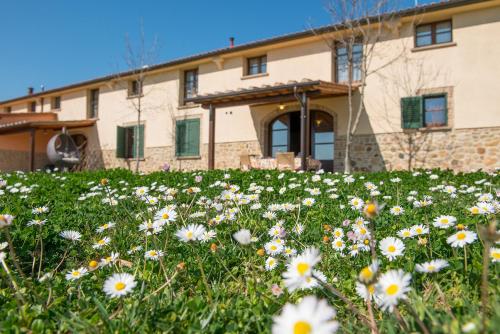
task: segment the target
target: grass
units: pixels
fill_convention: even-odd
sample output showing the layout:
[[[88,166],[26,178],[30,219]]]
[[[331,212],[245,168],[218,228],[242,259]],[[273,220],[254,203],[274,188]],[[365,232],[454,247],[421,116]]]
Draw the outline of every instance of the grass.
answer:
[[[333,230],[340,227],[347,234],[356,219],[363,216],[363,211],[351,208],[352,197],[377,202],[380,211],[369,220],[376,241],[396,236],[399,230],[418,224],[430,225],[430,235],[403,239],[405,249],[403,255],[390,262],[376,247],[381,272],[399,268],[412,275],[407,305],[399,302],[398,309],[402,318],[374,306],[374,317],[379,333],[419,332],[418,318],[434,333],[462,333],[464,324],[473,323],[476,331],[492,332],[500,326],[498,263],[488,260],[486,326],[482,329],[481,290],[485,236],[477,231],[497,220],[496,213],[474,215],[468,210],[478,202],[478,194],[491,194],[491,203],[498,213],[498,174],[477,173],[455,174],[449,171],[389,172],[353,175],[354,183],[348,183],[343,175],[324,173],[314,182],[315,174],[271,171],[209,171],[190,173],[173,172],[138,175],[122,170],[76,173],[20,173],[0,174],[6,184],[0,187],[0,214],[15,215],[12,225],[1,229],[0,243],[10,236],[19,265],[25,276],[17,269],[12,254],[7,255],[4,268],[0,272],[0,329],[7,332],[94,332],[251,333],[270,332],[274,316],[278,315],[286,303],[299,303],[302,297],[311,294],[328,301],[336,310],[342,333],[358,333],[371,331],[343,302],[326,288],[289,292],[283,283],[282,277],[288,258],[277,254],[278,266],[272,270],[265,270],[266,255],[260,250],[272,239],[267,231],[281,219],[286,232],[286,244],[301,253],[307,247],[318,247],[323,258],[316,267],[324,273],[329,287],[337,289],[366,314],[366,303],[355,293],[358,273],[373,260],[369,250],[350,257],[347,247],[342,253],[332,248]],[[441,230],[433,226],[433,220],[442,215],[454,216],[464,228],[477,233],[481,237],[465,248],[452,248],[445,240],[456,231],[456,226]],[[103,291],[103,282],[115,272],[126,272],[134,275],[138,285],[124,298],[109,298]],[[145,221],[154,220],[155,212],[169,204],[176,204],[177,219],[156,235],[147,236],[137,228]],[[183,242],[174,235],[180,228],[191,223],[200,224],[218,234],[207,242]],[[119,253],[119,261],[91,272],[76,281],[65,280],[66,273],[108,256],[113,252]],[[436,258],[448,260],[449,266],[434,275],[415,272],[415,265]],[[273,220],[262,217],[270,204],[295,203],[296,208],[287,212],[277,211]],[[259,199],[243,204],[221,198],[228,190],[234,194],[259,194]],[[231,235],[244,227],[258,240],[247,246],[239,245]],[[60,231],[75,230],[82,234],[81,241],[74,242],[61,238]],[[150,249],[162,250],[165,254],[160,261],[145,260],[144,251]],[[432,195],[432,205],[416,208],[408,198],[412,191],[416,201]],[[153,204],[136,195],[137,188],[148,187],[148,196],[159,201]],[[212,221],[219,215],[229,214],[231,208],[238,208],[232,220],[227,218],[219,223]],[[105,235],[112,241],[100,250],[91,246]],[[390,208],[400,205],[406,211],[398,217],[390,213]],[[103,233],[96,232],[97,228],[109,222],[117,224]],[[47,219],[44,225],[26,226],[32,219]],[[310,208],[301,204],[304,198],[314,198],[315,202]],[[292,232],[298,222],[305,227],[300,236]],[[32,209],[44,206],[50,211],[33,215]],[[273,284],[280,286],[284,292],[278,296],[272,293]],[[366,181],[376,185],[379,195],[367,189]],[[130,254],[126,253],[134,246],[142,246],[143,250]],[[444,186],[455,186],[455,195],[446,192]],[[312,195],[307,189],[317,188],[322,194]],[[262,204],[261,209],[250,209],[251,204]],[[199,217],[190,217],[194,212],[201,212]],[[343,237],[348,247],[353,243]]]

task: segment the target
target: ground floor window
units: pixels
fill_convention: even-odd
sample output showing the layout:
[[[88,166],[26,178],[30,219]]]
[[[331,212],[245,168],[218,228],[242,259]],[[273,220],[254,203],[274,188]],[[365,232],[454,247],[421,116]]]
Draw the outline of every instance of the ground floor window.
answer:
[[[431,128],[436,127],[443,127],[448,125],[448,108],[447,93],[442,94],[437,94],[409,97],[405,97],[401,99],[401,110],[402,128],[407,129]]]
[[[119,125],[117,128],[117,143],[116,156],[119,158],[144,158],[144,125],[142,124],[139,126],[135,125],[135,126],[120,127]],[[137,139],[139,147],[137,152]]]
[[[194,118],[192,119],[185,119],[176,121],[176,132],[175,136],[176,154],[177,157],[183,157],[200,156],[200,118]]]

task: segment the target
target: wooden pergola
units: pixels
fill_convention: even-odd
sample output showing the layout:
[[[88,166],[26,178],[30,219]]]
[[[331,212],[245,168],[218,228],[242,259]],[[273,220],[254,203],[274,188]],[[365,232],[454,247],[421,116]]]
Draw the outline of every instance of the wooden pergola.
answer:
[[[74,120],[70,121],[48,120],[20,120],[12,122],[0,123],[0,135],[6,135],[25,132],[29,132],[30,136],[29,143],[29,151],[30,171],[34,171],[35,161],[35,146],[36,130],[56,130],[81,128],[93,126],[97,120],[91,119],[88,120]]]
[[[292,101],[298,101],[301,107],[300,116],[300,135],[301,159],[301,169],[306,170],[306,160],[309,153],[309,139],[307,135],[307,125],[309,121],[309,100],[315,98],[320,98],[342,96],[348,95],[349,87],[346,85],[330,82],[318,80],[304,80],[300,82],[278,83],[271,85],[265,85],[258,87],[252,87],[245,89],[241,89],[204,95],[200,95],[185,100],[185,102],[199,104],[204,108],[209,110],[209,135],[208,168],[214,170],[215,160],[215,134],[216,112],[217,108],[242,105],[261,105],[277,103],[284,103]]]

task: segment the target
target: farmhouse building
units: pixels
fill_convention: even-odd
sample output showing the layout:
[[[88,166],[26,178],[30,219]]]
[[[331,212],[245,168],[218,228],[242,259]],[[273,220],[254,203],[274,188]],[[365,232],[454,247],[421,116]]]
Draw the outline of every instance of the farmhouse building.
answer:
[[[348,45],[337,42],[346,32],[342,25],[333,25],[220,49],[147,67],[37,92],[30,90],[27,95],[0,102],[0,170],[31,170],[45,167],[48,163],[46,150],[49,139],[64,130],[71,135],[82,154],[82,167],[88,169],[121,167],[132,168],[137,155],[141,158],[140,167],[142,171],[160,170],[167,163],[172,169],[185,170],[216,168],[239,168],[241,156],[274,157],[279,152],[293,152],[297,157],[319,160],[325,170],[342,171],[349,120],[349,96],[353,96],[353,111],[363,102],[357,128],[352,137],[351,156],[353,170],[369,171],[438,167],[466,171],[481,169],[491,171],[500,165],[500,0],[453,0],[398,11],[392,21],[373,27],[383,33],[374,47],[364,86],[360,85],[363,68],[358,61],[369,48],[361,43]],[[141,101],[141,121],[138,127],[136,107],[139,97]],[[142,72],[144,81],[137,81],[137,72]]]

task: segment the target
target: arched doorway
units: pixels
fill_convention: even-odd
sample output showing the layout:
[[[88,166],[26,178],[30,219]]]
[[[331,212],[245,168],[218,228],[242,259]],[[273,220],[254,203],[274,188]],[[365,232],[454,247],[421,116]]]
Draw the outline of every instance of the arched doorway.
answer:
[[[335,138],[334,131],[334,118],[329,114],[320,110],[311,110],[310,115],[309,134],[310,132],[309,148],[312,158],[320,160],[322,164],[322,168],[328,171],[333,171],[334,145]],[[269,123],[269,142],[268,153],[274,158],[278,152],[294,152],[297,156],[300,152],[300,111],[293,111],[279,116]]]

